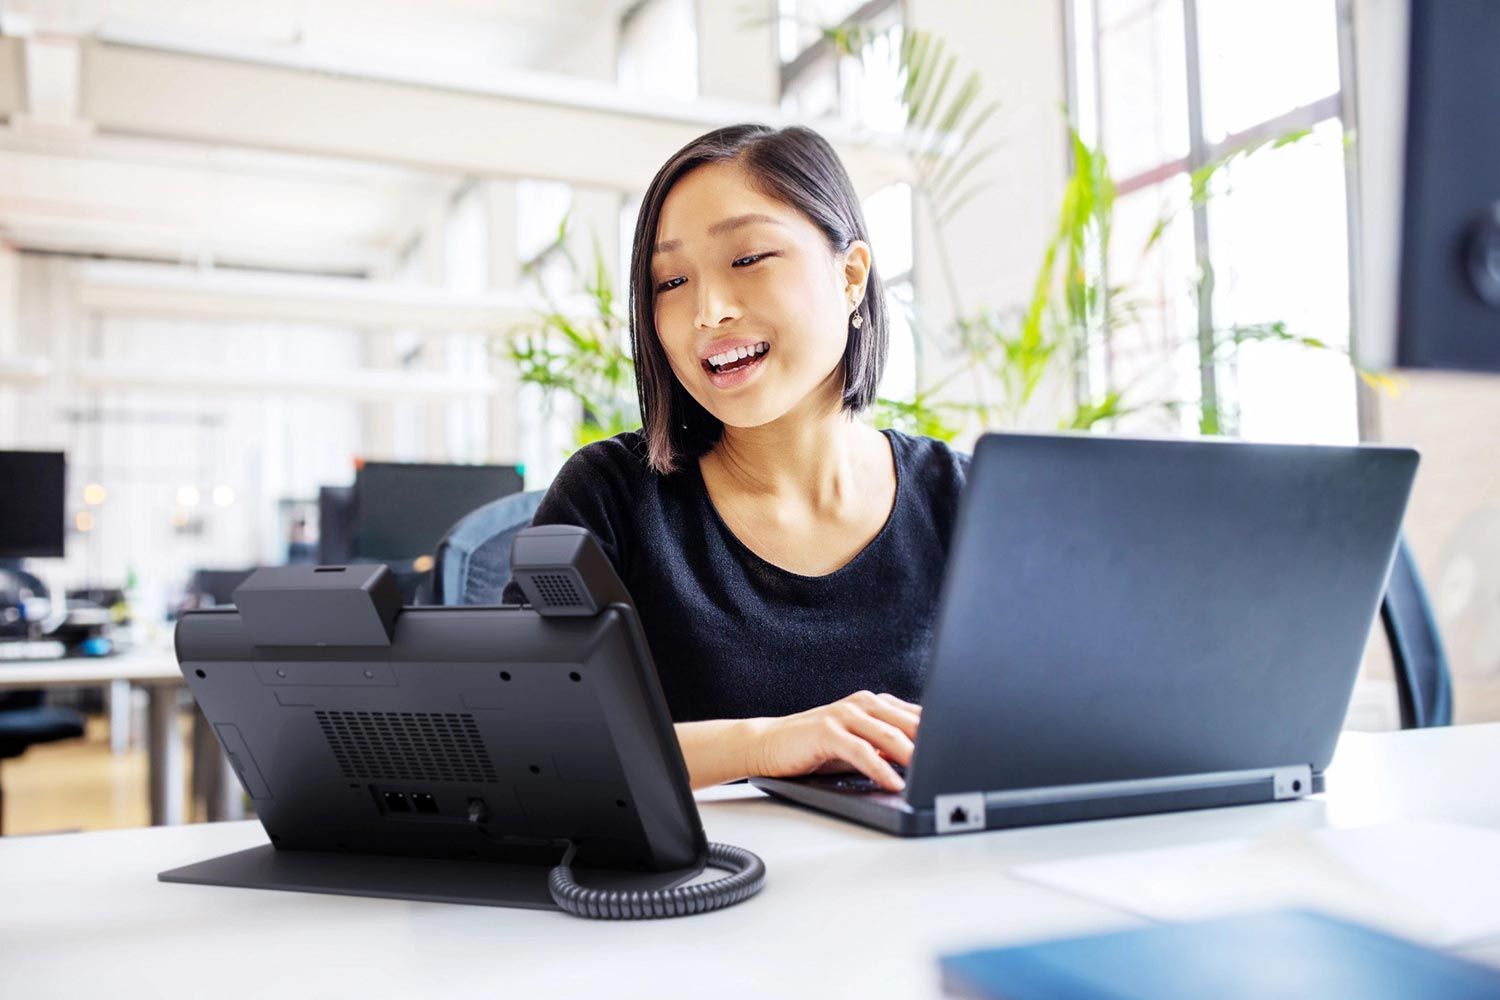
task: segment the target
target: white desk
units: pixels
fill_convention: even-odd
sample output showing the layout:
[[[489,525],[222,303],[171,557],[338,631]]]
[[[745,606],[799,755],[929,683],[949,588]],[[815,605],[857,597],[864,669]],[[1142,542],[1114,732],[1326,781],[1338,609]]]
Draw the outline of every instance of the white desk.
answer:
[[[169,825],[184,822],[184,757],[176,726],[180,692],[185,686],[173,650],[155,647],[131,650],[116,656],[72,658],[59,660],[0,659],[0,690],[66,687],[101,687],[123,682],[144,687],[149,696],[148,725],[148,766],[151,822],[155,825]]]
[[[903,841],[772,802],[747,786],[727,786],[699,795],[708,837],[753,849],[768,863],[768,884],[758,897],[726,911],[681,919],[624,923],[586,921],[557,913],[157,883],[161,870],[265,842],[258,823],[236,823],[0,840],[0,991],[8,997],[95,995],[110,997],[468,996],[499,997],[930,997],[938,994],[936,957],[940,952],[1131,926],[1142,921],[1127,914],[1013,878],[1010,869],[1027,862],[1332,826],[1356,826],[1416,817],[1500,828],[1500,796],[1493,769],[1500,758],[1500,724],[1392,734],[1347,734],[1330,775],[1327,795],[1297,802]],[[1500,940],[1464,952],[1500,966]]]

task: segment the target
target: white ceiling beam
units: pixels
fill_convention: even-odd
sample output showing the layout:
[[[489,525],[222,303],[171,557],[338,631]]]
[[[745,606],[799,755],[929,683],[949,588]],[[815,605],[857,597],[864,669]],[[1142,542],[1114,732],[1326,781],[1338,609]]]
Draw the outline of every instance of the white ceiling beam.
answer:
[[[19,356],[0,356],[0,383],[26,385],[45,382],[53,370],[51,361],[47,358]]]
[[[141,389],[203,393],[248,393],[260,396],[293,395],[334,396],[374,402],[389,402],[393,400],[450,399],[466,396],[488,397],[498,393],[498,380],[486,373],[452,373],[400,370],[362,370],[338,372],[245,372],[222,366],[182,366],[90,361],[77,364],[72,373],[81,384],[102,388]]]
[[[529,294],[495,293],[479,297],[459,297],[434,289],[350,279],[192,271],[164,266],[104,263],[79,265],[74,270],[78,301],[85,308],[100,314],[243,322],[285,322],[348,327],[370,330],[387,329],[500,334],[535,319],[544,304]],[[589,301],[580,297],[565,304],[563,308],[585,316]]]
[[[164,147],[179,150],[183,144],[95,138],[78,142],[39,144],[34,136],[0,128],[0,236],[22,250],[105,254],[131,258],[360,275],[384,266],[403,243],[414,218],[451,198],[459,177],[391,170],[362,178],[355,172],[309,170],[302,174],[224,162],[199,145],[197,157],[167,155]]]
[[[411,74],[374,79],[366,69],[258,52],[184,53],[138,37],[83,42],[82,114],[102,131],[341,157],[489,176],[547,178],[624,191],[642,190],[668,155],[715,124],[738,120],[778,120],[773,108],[718,101],[667,103],[622,94],[609,82],[521,75],[503,87]],[[908,175],[907,161],[894,144],[883,140],[859,141],[835,126],[825,128],[857,186],[864,194]]]
[[[211,243],[166,232],[147,232],[138,226],[100,219],[59,219],[4,210],[4,198],[0,196],[0,235],[18,251],[127,260],[160,262],[160,266],[210,266],[257,269],[313,275],[357,277],[372,273],[387,262],[391,251],[334,245],[274,246],[234,240],[216,240]]]

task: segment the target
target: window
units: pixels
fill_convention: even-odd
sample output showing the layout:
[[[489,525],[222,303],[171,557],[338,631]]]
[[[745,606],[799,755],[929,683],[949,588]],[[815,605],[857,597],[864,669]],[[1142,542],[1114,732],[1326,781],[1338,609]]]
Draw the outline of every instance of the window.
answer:
[[[1139,318],[1110,333],[1093,365],[1112,387],[1135,390],[1138,399],[1186,404],[1122,418],[1116,429],[1191,431],[1198,427],[1260,439],[1339,442],[1357,440],[1355,380],[1349,360],[1349,280],[1338,19],[1335,0],[1069,0],[1071,103],[1083,139],[1104,149],[1118,187],[1108,261],[1108,285],[1123,289]],[[1192,205],[1192,172],[1228,160],[1213,176],[1205,201]],[[1161,219],[1171,219],[1149,252],[1142,252]],[[1280,145],[1275,140],[1305,131],[1305,137]],[[1279,335],[1326,343],[1323,349]]]

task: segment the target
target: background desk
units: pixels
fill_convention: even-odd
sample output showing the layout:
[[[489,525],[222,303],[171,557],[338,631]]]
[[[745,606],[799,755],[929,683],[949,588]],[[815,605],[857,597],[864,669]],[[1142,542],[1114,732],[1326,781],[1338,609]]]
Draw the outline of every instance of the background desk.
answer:
[[[105,687],[120,682],[143,687],[148,693],[148,765],[151,824],[156,825],[180,824],[184,819],[184,756],[177,728],[180,694],[185,687],[173,650],[148,646],[113,656],[42,660],[17,659],[0,660],[0,690],[70,687]],[[211,749],[211,755],[194,760],[197,767],[216,766],[221,776],[228,770],[218,746],[211,740],[195,740],[195,747]],[[228,772],[228,783],[237,791],[232,772]],[[215,787],[225,787],[222,779]]]
[[[1010,870],[1018,864],[1125,850],[1416,818],[1447,820],[1500,829],[1500,797],[1494,771],[1500,758],[1500,724],[1380,734],[1345,734],[1324,796],[1296,802],[908,841],[902,841],[767,800],[748,786],[726,786],[699,795],[708,837],[755,850],[768,863],[768,885],[758,897],[725,911],[684,919],[622,923],[589,922],[556,913],[157,883],[157,871],[265,842],[259,824],[247,822],[11,839],[0,843],[0,991],[8,998],[86,995],[106,997],[469,996],[502,997],[930,997],[938,994],[936,957],[939,952],[1112,929],[1143,923],[1129,914],[1016,879]],[[1499,939],[1463,952],[1500,966]]]

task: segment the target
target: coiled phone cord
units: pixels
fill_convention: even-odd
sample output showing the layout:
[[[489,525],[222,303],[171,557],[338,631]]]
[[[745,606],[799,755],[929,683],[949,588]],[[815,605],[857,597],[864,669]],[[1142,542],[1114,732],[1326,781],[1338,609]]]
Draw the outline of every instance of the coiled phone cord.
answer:
[[[596,919],[645,919],[681,916],[708,912],[738,903],[757,893],[764,886],[765,866],[761,859],[752,852],[730,845],[708,843],[706,866],[731,872],[729,876],[710,882],[649,891],[586,889],[574,880],[571,865],[577,852],[576,845],[570,844],[561,862],[550,871],[549,888],[553,899],[561,909],[574,915]]]

